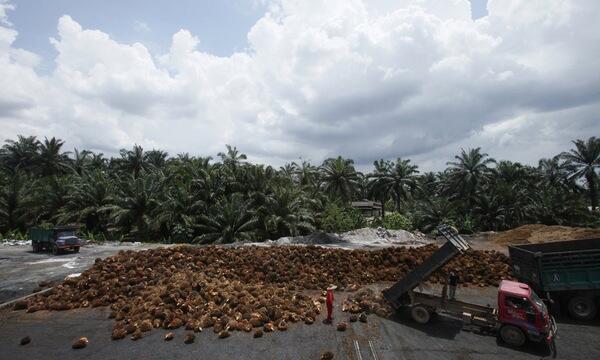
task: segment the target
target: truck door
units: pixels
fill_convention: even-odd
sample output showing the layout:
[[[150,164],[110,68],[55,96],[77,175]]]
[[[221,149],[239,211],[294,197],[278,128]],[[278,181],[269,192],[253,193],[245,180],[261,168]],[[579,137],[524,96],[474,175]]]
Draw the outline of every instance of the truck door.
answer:
[[[519,322],[526,321],[534,324],[536,320],[536,313],[533,307],[529,301],[525,298],[510,295],[506,295],[504,299],[505,313],[507,320],[511,319]]]
[[[501,305],[500,321],[504,324],[511,324],[521,328],[530,339],[537,339],[541,335],[539,329],[538,322],[542,319],[538,319],[538,312],[528,299],[523,297],[515,296],[506,294],[504,298],[504,302]]]

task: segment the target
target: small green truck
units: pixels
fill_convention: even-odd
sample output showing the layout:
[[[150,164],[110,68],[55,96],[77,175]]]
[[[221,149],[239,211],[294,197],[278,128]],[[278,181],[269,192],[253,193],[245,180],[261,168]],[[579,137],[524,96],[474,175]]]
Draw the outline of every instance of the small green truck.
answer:
[[[600,307],[600,239],[584,239],[545,243],[516,245],[509,246],[509,252],[515,277],[520,281],[528,284],[539,294],[546,298],[553,308],[567,309],[572,318],[579,320],[591,320],[596,316]]]
[[[31,228],[29,231],[29,237],[32,241],[33,252],[50,251],[54,254],[59,254],[66,250],[72,250],[75,252],[79,252],[81,241],[76,235],[76,227],[71,227],[66,226],[62,227],[57,227],[49,229],[37,228]]]

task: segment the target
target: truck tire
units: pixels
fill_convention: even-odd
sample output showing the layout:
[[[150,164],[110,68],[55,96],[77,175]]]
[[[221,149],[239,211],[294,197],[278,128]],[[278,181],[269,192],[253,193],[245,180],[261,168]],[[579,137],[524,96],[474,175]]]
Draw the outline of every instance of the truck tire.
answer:
[[[526,337],[522,330],[516,326],[510,325],[504,325],[500,330],[500,336],[502,340],[507,344],[516,347],[523,346],[526,340]]]
[[[36,253],[39,251],[38,248],[38,244],[36,243],[32,243],[33,252]]]
[[[584,296],[578,296],[570,299],[568,304],[568,308],[570,315],[574,318],[578,320],[590,320],[594,319],[597,313],[597,307],[592,297]]]
[[[420,305],[414,305],[411,309],[411,315],[414,321],[415,321],[420,324],[426,324],[430,321],[431,317],[431,312],[426,306]]]

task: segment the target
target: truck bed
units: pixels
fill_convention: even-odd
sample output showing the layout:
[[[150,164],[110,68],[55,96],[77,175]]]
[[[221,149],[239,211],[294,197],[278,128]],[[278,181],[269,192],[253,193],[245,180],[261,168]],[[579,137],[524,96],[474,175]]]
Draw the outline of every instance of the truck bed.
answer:
[[[513,269],[513,273],[519,281],[531,284],[536,291],[547,292],[573,290],[581,290],[600,289],[600,239],[582,239],[548,243],[516,245],[508,246]]]
[[[405,301],[411,300],[407,298],[408,292],[416,287],[433,273],[444,265],[457,255],[470,248],[469,244],[453,230],[449,226],[441,225],[438,230],[448,241],[422,263],[388,289],[382,292],[387,301],[395,308],[405,305]]]

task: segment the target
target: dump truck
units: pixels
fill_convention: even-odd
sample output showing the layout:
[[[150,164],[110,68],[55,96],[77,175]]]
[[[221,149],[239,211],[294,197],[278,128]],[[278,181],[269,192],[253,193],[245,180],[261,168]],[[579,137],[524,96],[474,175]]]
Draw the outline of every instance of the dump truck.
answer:
[[[456,256],[468,250],[470,246],[453,228],[443,225],[437,229],[448,241],[418,266],[388,289],[383,291],[383,295],[393,308],[409,307],[412,319],[421,324],[427,324],[435,312],[448,315],[458,318],[471,327],[477,327],[484,331],[494,332],[506,343],[512,346],[523,346],[527,340],[546,343],[555,355],[556,351],[554,340],[557,329],[554,319],[549,313],[545,304],[530,286],[519,282],[503,280],[498,289],[498,301],[497,308],[451,299],[446,296],[447,286],[443,287],[441,295],[432,294],[421,292],[415,290],[433,273],[442,267]]]
[[[578,320],[590,320],[596,317],[600,306],[600,239],[583,239],[546,243],[515,245],[509,246],[509,252],[511,259],[513,273],[518,280],[529,285],[544,298],[553,310],[557,309],[561,311],[567,309],[571,317]]]
[[[76,235],[76,227],[62,226],[64,227],[57,227],[49,229],[39,228],[31,228],[29,231],[29,237],[32,241],[33,252],[50,251],[56,255],[61,253],[67,250],[71,250],[78,253],[82,242]]]

